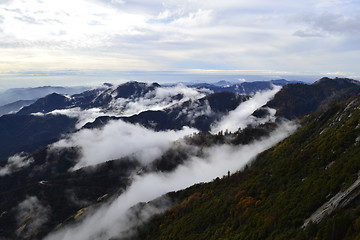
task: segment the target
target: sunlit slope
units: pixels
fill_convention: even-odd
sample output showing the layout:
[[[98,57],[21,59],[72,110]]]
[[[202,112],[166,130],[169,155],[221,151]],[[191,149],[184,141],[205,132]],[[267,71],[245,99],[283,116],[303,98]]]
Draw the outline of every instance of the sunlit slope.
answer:
[[[150,223],[140,229],[140,233],[135,239],[207,239],[308,239],[356,239],[360,237],[360,209],[358,196],[360,192],[357,187],[338,205],[333,213],[321,220],[319,224],[310,223],[305,229],[301,228],[305,221],[320,207],[338,193],[347,190],[358,178],[358,173],[360,169],[360,96],[359,94],[346,101],[335,105],[326,111],[309,116],[302,121],[302,126],[297,132],[274,147],[259,155],[253,164],[242,172],[237,173],[229,177],[224,177],[207,184],[200,184],[179,192],[169,194],[177,203],[163,215],[155,217]]]

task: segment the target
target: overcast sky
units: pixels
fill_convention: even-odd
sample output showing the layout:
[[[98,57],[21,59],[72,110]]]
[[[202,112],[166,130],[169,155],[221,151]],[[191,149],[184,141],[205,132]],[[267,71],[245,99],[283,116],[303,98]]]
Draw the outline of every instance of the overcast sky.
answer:
[[[172,71],[195,74],[266,74],[270,76],[303,75],[322,75],[358,77],[360,73],[359,63],[360,57],[360,0],[305,0],[301,1],[283,0],[161,0],[0,0],[0,48],[1,56],[0,65],[1,81],[12,76],[20,77],[28,75],[77,75],[84,72],[109,73],[140,71]]]

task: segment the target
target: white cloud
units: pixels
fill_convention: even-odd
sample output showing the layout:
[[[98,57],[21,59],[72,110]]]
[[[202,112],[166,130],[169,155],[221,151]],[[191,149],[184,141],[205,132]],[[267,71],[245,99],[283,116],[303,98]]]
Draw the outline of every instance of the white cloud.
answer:
[[[104,116],[112,116],[117,114],[113,114],[110,112],[103,112],[100,108],[82,109],[78,108],[63,109],[55,110],[49,113],[50,114],[56,115],[60,114],[61,115],[65,115],[72,118],[77,118],[78,120],[75,127],[79,129],[89,122],[93,122],[97,117]],[[41,116],[41,113],[36,113],[33,115],[40,114]]]
[[[0,47],[4,59],[0,64],[1,71],[39,70],[80,69],[131,70],[180,70],[191,68],[246,69],[276,71],[281,70],[304,73],[335,70],[343,72],[358,72],[358,68],[348,65],[352,60],[336,62],[337,50],[348,56],[353,53],[340,48],[351,44],[353,49],[359,50],[355,41],[351,42],[351,32],[358,32],[358,4],[354,1],[318,1],[308,0],[299,2],[291,1],[236,1],[232,0],[220,1],[211,0],[207,1],[172,0],[160,1],[114,1],[110,0],[44,1],[29,0],[25,2],[16,0],[0,3],[0,19],[1,36]],[[315,25],[304,22],[300,23],[288,20],[307,12],[313,12]],[[325,61],[323,69],[308,62],[309,52],[316,52],[320,62]],[[314,38],[324,32],[331,33],[332,37]],[[304,42],[304,37],[311,37],[311,41]]]
[[[307,24],[309,29],[306,32],[314,31],[315,33],[319,33],[340,34],[338,33],[345,34],[353,34],[360,33],[360,27],[358,23],[360,19],[360,15],[358,14],[354,16],[345,14],[332,13],[326,12],[319,14],[309,12],[307,13],[303,13],[298,15],[295,19],[300,22],[303,22]],[[303,29],[298,31],[304,31]]]
[[[24,41],[33,44],[45,43],[46,44],[54,44],[61,47],[88,47],[103,46],[109,39],[109,34],[131,34],[136,32],[134,27],[144,22],[144,17],[140,15],[132,14],[113,9],[104,5],[95,4],[93,1],[82,1],[84,0],[73,1],[65,0],[60,2],[56,1],[44,1],[30,0],[28,1],[14,0],[3,7],[0,11],[5,18],[2,24],[3,31],[7,36],[11,36],[16,40]]]
[[[216,133],[222,130],[223,131],[227,130],[233,132],[237,131],[239,128],[243,129],[248,125],[256,121],[251,115],[254,111],[266,104],[270,100],[271,100],[278,91],[280,91],[281,87],[274,85],[272,90],[257,92],[253,97],[246,101],[241,103],[238,107],[223,117],[220,121],[215,123],[212,127],[212,133]]]
[[[190,12],[187,16],[179,18],[172,22],[173,25],[175,25],[179,27],[193,27],[204,26],[211,23],[212,19],[213,19],[212,16],[213,11],[211,10],[205,10],[199,9],[195,12]]]
[[[298,30],[295,32],[294,33],[295,36],[302,37],[322,37],[323,35],[323,33],[314,31],[314,30],[309,29],[307,30]]]
[[[119,4],[123,4],[126,2],[123,0],[111,0],[112,3]]]
[[[0,168],[0,177],[3,176],[10,174],[19,170],[22,168],[26,167],[31,164],[34,160],[33,158],[24,153],[18,153],[8,158],[7,164],[3,167]]]
[[[51,234],[44,239],[48,240],[72,239],[74,240],[87,239],[106,239],[118,236],[133,226],[128,217],[128,209],[140,202],[148,202],[168,192],[183,189],[196,183],[210,181],[217,177],[221,177],[226,174],[228,170],[235,171],[241,169],[252,160],[259,153],[265,150],[286,137],[296,129],[296,126],[290,123],[284,123],[268,137],[248,145],[235,147],[227,145],[213,147],[204,151],[206,157],[202,159],[194,156],[186,165],[181,165],[173,172],[166,174],[161,174],[153,173],[142,176],[137,176],[132,184],[126,192],[113,201],[88,214],[83,221],[78,224],[65,227]],[[160,212],[164,210],[164,208],[152,209],[152,212]],[[150,216],[146,214],[144,221]]]
[[[18,227],[17,232],[16,232],[18,236],[25,237],[30,236],[37,233],[38,231],[48,220],[50,212],[50,209],[42,204],[36,196],[30,196],[16,206],[16,216]]]
[[[316,0],[315,2],[315,6],[321,8],[336,7],[340,5],[347,4],[354,2],[356,1],[350,0]]]
[[[152,161],[161,156],[166,150],[170,148],[173,142],[187,135],[190,135],[198,130],[186,128],[180,131],[175,131],[157,132],[145,128],[141,126],[123,122],[124,121],[118,120],[116,121],[111,121],[101,129],[85,129],[71,135],[68,139],[64,139],[52,145],[53,149],[65,147],[77,146],[81,148],[82,156],[80,160],[74,168],[75,170],[85,166],[95,165],[103,162],[128,156],[132,156],[139,160],[144,164]]]

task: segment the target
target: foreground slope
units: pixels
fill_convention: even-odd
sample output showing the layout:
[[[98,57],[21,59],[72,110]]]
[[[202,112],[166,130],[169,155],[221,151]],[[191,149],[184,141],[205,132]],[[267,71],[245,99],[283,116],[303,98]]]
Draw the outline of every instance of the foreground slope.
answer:
[[[301,228],[306,220],[335,195],[346,191],[358,178],[358,173],[360,169],[360,94],[325,111],[315,114],[304,119],[301,127],[297,132],[274,147],[259,155],[250,167],[229,177],[224,177],[207,184],[199,184],[185,190],[168,194],[177,203],[163,215],[153,218],[146,226],[142,227],[136,239],[255,239],[354,239],[360,237],[360,223],[359,188],[352,189],[352,193],[346,196],[331,215],[319,220],[318,224],[310,222],[305,228]]]

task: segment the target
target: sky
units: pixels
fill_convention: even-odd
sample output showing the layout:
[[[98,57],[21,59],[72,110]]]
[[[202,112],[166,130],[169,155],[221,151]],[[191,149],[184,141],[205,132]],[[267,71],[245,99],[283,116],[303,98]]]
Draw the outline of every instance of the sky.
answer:
[[[279,0],[270,1],[266,0],[205,0],[69,0],[0,0],[0,88],[17,84],[27,85],[31,82],[50,85],[64,82],[72,85],[81,84],[88,81],[125,80],[130,79],[172,81],[200,80],[204,79],[219,80],[229,79],[262,80],[266,78],[300,78],[315,80],[319,76],[344,76],[358,79],[360,75],[358,64],[360,57],[360,0],[305,0],[301,1]]]

